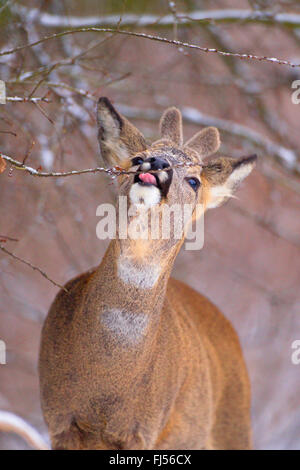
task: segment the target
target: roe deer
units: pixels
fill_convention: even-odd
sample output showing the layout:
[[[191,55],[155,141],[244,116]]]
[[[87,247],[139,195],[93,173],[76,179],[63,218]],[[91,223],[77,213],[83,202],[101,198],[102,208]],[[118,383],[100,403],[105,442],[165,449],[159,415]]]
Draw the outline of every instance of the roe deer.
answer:
[[[230,323],[210,301],[186,285],[170,277],[173,264],[184,239],[164,238],[138,240],[131,238],[124,239],[118,236],[111,242],[99,266],[73,279],[66,284],[67,292],[60,290],[51,307],[42,331],[39,367],[42,409],[54,449],[251,449],[250,398],[250,385],[238,337]],[[118,195],[127,196],[130,205],[139,204],[147,211],[159,209],[163,204],[202,204],[206,209],[216,207],[229,198],[238,185],[252,171],[257,155],[236,159],[222,157],[211,159],[204,166],[200,166],[201,159],[216,152],[220,144],[218,129],[211,127],[203,129],[183,145],[181,113],[175,108],[167,109],[160,120],[161,139],[151,145],[147,144],[142,134],[116,110],[107,98],[100,98],[97,110],[101,155],[106,164],[133,169],[134,175],[121,175],[118,179]],[[185,162],[198,163],[197,166],[177,165]]]

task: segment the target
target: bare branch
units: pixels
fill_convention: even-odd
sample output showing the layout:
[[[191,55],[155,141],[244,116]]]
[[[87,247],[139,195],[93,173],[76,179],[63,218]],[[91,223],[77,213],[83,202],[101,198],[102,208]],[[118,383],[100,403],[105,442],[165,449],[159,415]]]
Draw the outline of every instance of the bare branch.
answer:
[[[19,240],[15,238],[10,237],[5,235],[1,235],[0,233],[0,239],[2,242],[5,241],[11,241],[18,242]]]
[[[291,171],[300,172],[300,167],[297,153],[292,149],[283,146],[272,141],[258,132],[238,123],[204,114],[194,108],[185,107],[181,109],[183,118],[190,123],[205,126],[214,126],[221,130],[230,134],[247,140],[253,144],[264,149],[266,153],[271,155],[278,159],[283,166]],[[0,153],[3,159],[7,161],[17,168],[22,169],[34,176],[49,177],[63,177],[88,173],[104,172],[112,176],[118,176],[122,174],[131,174],[134,172],[122,170],[121,168],[107,168],[99,167],[87,169],[64,172],[41,172],[33,168],[26,166],[20,162],[6,155]],[[140,119],[152,121],[156,121],[160,118],[160,114],[157,110],[148,108],[144,110],[137,108],[121,104],[117,104],[118,108],[127,118],[136,119]],[[73,91],[85,96],[95,102],[95,97],[86,95],[82,90],[77,90],[73,87]]]
[[[97,102],[98,98],[92,95],[92,94],[85,90],[71,86],[65,83],[61,82],[45,82],[44,85],[49,87],[50,88],[62,88],[71,92],[75,93],[84,97],[92,101]]]
[[[20,258],[13,253],[9,251],[4,247],[0,244],[0,250],[9,255],[15,259],[30,267],[32,269],[37,271],[44,277],[54,285],[62,289],[67,292],[69,291],[63,286],[57,283],[50,278],[49,277],[48,275],[39,268],[26,261],[21,258]]]
[[[224,56],[235,57],[242,60],[257,60],[279,65],[285,65],[293,68],[300,67],[300,65],[286,60],[273,57],[261,56],[252,54],[227,52],[212,48],[203,47],[198,45],[170,39],[163,37],[151,35],[149,34],[110,28],[104,28],[88,27],[86,28],[81,28],[65,31],[48,36],[45,37],[37,41],[18,46],[12,49],[0,52],[0,56],[9,55],[23,50],[27,48],[33,47],[48,41],[72,34],[79,33],[93,32],[98,33],[112,33],[145,39],[171,45],[178,47],[179,46],[185,48],[196,50],[207,53],[215,53]]]
[[[0,133],[4,134],[8,134],[13,136],[16,137],[17,137],[17,134],[11,131],[8,131],[4,130],[6,131],[1,130]],[[1,171],[1,162],[0,164],[0,173]]]
[[[28,173],[34,176],[45,177],[64,177],[89,173],[103,172],[107,173],[111,175],[115,175],[117,176],[121,174],[128,173],[124,171],[113,168],[108,168],[98,167],[89,169],[66,171],[68,172],[45,172],[39,171],[22,163],[22,162],[16,160],[4,154],[0,154],[2,158],[10,163],[17,169],[24,170]]]
[[[0,431],[5,432],[11,432],[15,433],[23,438],[30,446],[39,450],[50,450],[48,446],[42,437],[33,427],[18,416],[10,412],[0,411]]]
[[[180,14],[175,11],[176,16],[176,20],[185,25],[196,23],[204,24],[217,23],[250,23],[275,24],[288,27],[300,27],[300,15],[293,13],[277,13],[270,11],[257,11],[242,9],[223,9],[221,10],[202,10],[191,12],[188,15]],[[71,27],[75,28],[103,26],[113,26],[118,23],[120,16],[118,15],[88,16],[84,17],[57,15],[41,11],[37,9],[32,9],[19,5],[15,5],[12,9],[12,11],[24,17],[29,15],[37,22],[41,25],[48,28],[62,28]],[[151,27],[160,26],[173,27],[174,23],[174,10],[172,13],[161,17],[153,14],[138,15],[134,14],[128,14],[122,15],[122,26],[128,26]]]
[[[3,154],[0,155],[3,159],[11,163],[16,169],[23,170],[30,174],[34,176],[45,177],[64,177],[78,175],[82,174],[103,172],[108,174],[113,177],[123,175],[133,175],[143,173],[143,171],[128,171],[119,167],[109,167],[111,168],[98,167],[89,169],[66,171],[68,172],[44,172],[36,170],[33,168],[28,166],[23,163]],[[170,166],[169,168],[176,168],[184,166],[204,166],[200,163],[195,163],[186,161],[188,162],[180,162],[176,164]],[[165,170],[163,169],[159,169],[155,170],[149,170],[150,173],[158,173]]]

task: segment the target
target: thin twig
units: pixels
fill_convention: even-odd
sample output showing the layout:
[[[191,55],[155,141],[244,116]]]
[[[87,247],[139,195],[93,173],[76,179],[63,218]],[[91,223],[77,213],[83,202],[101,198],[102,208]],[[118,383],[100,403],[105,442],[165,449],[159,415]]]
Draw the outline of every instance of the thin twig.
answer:
[[[11,163],[11,165],[17,169],[26,171],[28,173],[34,176],[45,177],[64,177],[78,175],[82,174],[103,172],[109,174],[110,176],[131,175],[140,174],[144,171],[128,171],[119,167],[112,167],[108,168],[100,167],[86,169],[80,170],[75,170],[64,172],[42,172],[23,164],[23,163],[8,156],[0,153],[0,156],[5,160]],[[167,168],[176,168],[186,166],[203,166],[203,163],[185,162],[178,162],[177,164],[171,165]],[[156,170],[149,170],[148,173],[158,173],[166,169],[158,169]]]
[[[48,115],[44,110],[37,102],[33,102],[33,103],[37,108],[50,123],[55,126],[55,123],[54,122]]]
[[[273,57],[261,56],[253,54],[227,52],[216,49],[201,46],[167,38],[148,34],[110,28],[102,28],[91,27],[87,28],[79,28],[58,33],[48,36],[33,42],[18,46],[12,49],[0,52],[0,56],[9,55],[24,50],[24,49],[36,46],[50,40],[59,38],[70,34],[91,32],[100,33],[113,33],[127,36],[136,37],[142,39],[146,39],[166,44],[197,50],[208,53],[215,53],[224,56],[235,57],[242,60],[253,60],[262,61],[274,64],[285,65],[293,68],[300,67],[300,65],[286,60]]]
[[[0,249],[5,253],[9,255],[15,259],[30,267],[30,268],[39,272],[40,274],[54,285],[62,289],[66,292],[68,292],[68,290],[63,286],[54,281],[44,272],[39,268],[33,265],[27,261],[17,256],[13,253],[9,251],[4,247],[0,244]]]
[[[44,74],[43,81],[46,80],[47,76],[54,71],[61,67],[73,65],[80,61],[84,59],[84,55],[85,55],[93,49],[103,44],[113,38],[113,34],[112,34],[100,40],[93,41],[92,45],[82,50],[71,57],[65,58],[58,61],[53,62],[45,64],[38,68],[38,69],[31,72],[25,72],[18,77],[18,82],[26,80],[28,83],[28,78],[32,79],[38,75]]]
[[[33,149],[35,145],[35,141],[33,140],[32,140],[30,145],[25,155],[22,163],[25,164],[26,161],[32,152]]]
[[[17,137],[17,134],[11,131],[0,131],[0,133],[4,134],[8,134],[13,136],[16,137]]]
[[[2,11],[8,7],[10,7],[11,8],[13,4],[14,4],[16,0],[7,0],[4,5],[0,7],[0,13],[1,15]]]
[[[19,241],[18,239],[14,238],[4,235],[1,235],[0,233],[0,239],[2,239],[2,241],[5,240],[17,242]]]

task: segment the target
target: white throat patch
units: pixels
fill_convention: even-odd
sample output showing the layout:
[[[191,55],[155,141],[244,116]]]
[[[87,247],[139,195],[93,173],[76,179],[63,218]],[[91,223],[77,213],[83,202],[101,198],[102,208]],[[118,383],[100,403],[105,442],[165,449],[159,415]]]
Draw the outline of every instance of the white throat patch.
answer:
[[[151,264],[143,266],[135,266],[131,260],[121,258],[118,261],[117,266],[118,276],[124,283],[132,285],[139,288],[146,289],[150,289],[155,285],[159,278],[161,271],[161,266],[156,264],[151,265]]]

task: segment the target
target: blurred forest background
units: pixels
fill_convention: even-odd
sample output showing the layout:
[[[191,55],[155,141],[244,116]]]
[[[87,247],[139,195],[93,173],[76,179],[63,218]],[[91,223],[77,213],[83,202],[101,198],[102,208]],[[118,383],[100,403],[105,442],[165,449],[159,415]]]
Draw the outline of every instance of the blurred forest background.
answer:
[[[300,134],[299,130],[300,106],[292,103],[292,83],[300,78],[300,67],[277,63],[276,58],[300,64],[300,5],[299,1],[239,0],[225,1],[185,0],[178,1],[152,0],[72,1],[68,0],[10,1],[1,0],[0,5],[0,79],[6,82],[7,102],[0,106],[0,153],[45,172],[93,168],[100,165],[95,116],[95,104],[99,96],[108,96],[119,109],[139,127],[150,141],[158,137],[158,118],[166,107],[174,104],[183,111],[185,140],[205,125],[217,125],[223,141],[219,154],[239,156],[256,152],[259,158],[257,168],[247,180],[234,199],[219,209],[210,211],[205,217],[205,245],[201,251],[181,251],[175,264],[173,276],[184,281],[210,298],[234,324],[241,340],[252,383],[252,412],[255,447],[259,449],[300,449],[300,367],[291,362],[292,342],[300,338],[299,302],[300,196]],[[6,160],[6,168],[0,176],[0,336],[7,346],[7,365],[0,365],[0,409],[15,413],[29,422],[48,439],[39,404],[37,361],[41,328],[48,309],[58,289],[39,273],[11,256],[9,252],[39,268],[59,284],[99,263],[108,244],[96,238],[96,206],[113,200],[112,183],[106,175],[101,173],[55,178],[36,177],[15,168]],[[128,35],[119,34],[118,30],[144,33],[227,52],[265,56],[273,60],[243,59]],[[26,47],[6,55],[1,53],[63,31],[90,27],[111,28],[113,32],[81,31],[47,40],[33,47]],[[0,449],[29,449],[19,436],[0,432]]]

